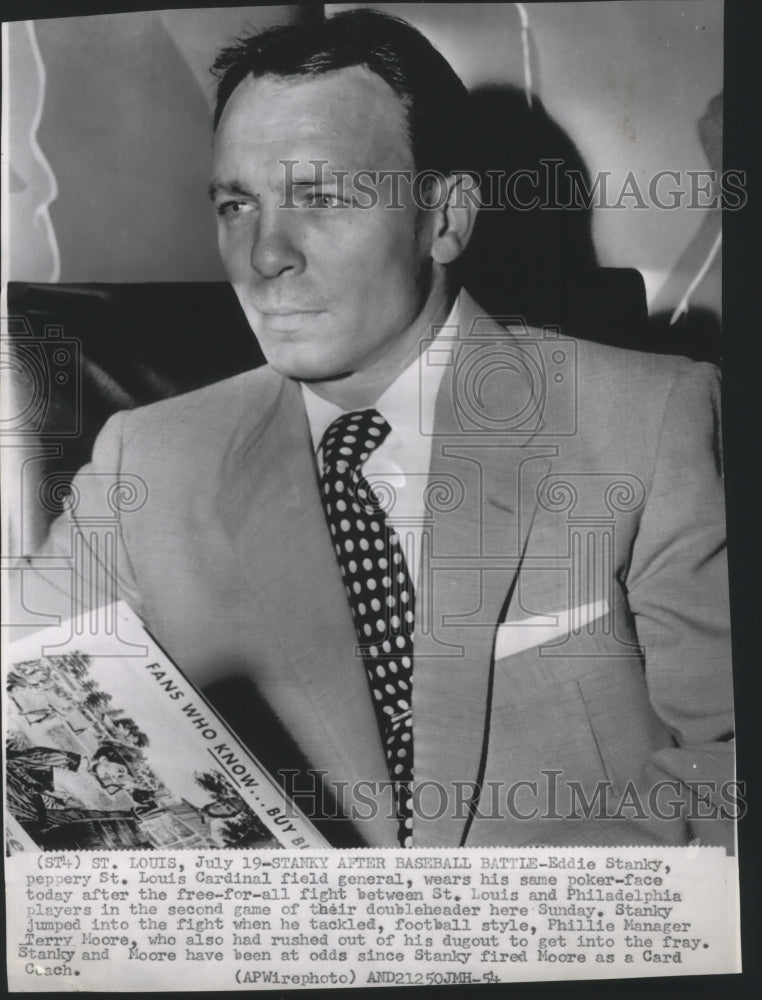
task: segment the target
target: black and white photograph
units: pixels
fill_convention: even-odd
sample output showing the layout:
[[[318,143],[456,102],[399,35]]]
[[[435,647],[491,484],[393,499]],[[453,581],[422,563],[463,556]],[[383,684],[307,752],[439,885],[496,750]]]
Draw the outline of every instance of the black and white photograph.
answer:
[[[409,877],[406,900],[446,899],[461,945],[414,940],[415,920],[346,927],[357,939],[292,953],[305,968],[451,969],[468,982],[740,972],[737,825],[747,806],[736,768],[723,441],[723,221],[748,204],[746,171],[723,158],[724,8],[722,0],[569,3],[316,3],[199,7],[15,20],[3,24],[3,294],[4,722],[7,861],[78,852],[230,852],[234,867],[264,853],[336,851],[328,867],[376,855],[388,876],[360,876],[361,895],[416,859],[469,859],[472,874]],[[318,890],[282,888],[284,905],[350,906],[328,873]],[[485,919],[526,894],[528,923],[515,936]],[[231,990],[280,965],[263,934],[261,958],[218,986]],[[215,739],[261,779],[269,797],[256,807]],[[456,892],[480,903],[461,927]],[[598,968],[566,967],[574,948]],[[507,869],[532,855],[535,876]],[[44,986],[70,989],[65,971]],[[371,927],[377,950],[361,951]]]

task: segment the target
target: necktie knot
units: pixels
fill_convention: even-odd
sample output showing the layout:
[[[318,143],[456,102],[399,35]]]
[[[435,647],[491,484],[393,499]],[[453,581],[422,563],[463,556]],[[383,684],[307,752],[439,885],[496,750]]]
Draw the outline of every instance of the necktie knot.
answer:
[[[391,429],[387,421],[374,409],[368,409],[343,414],[331,423],[323,436],[321,443],[323,469],[333,469],[340,472],[348,470],[356,474],[373,451],[385,440]]]

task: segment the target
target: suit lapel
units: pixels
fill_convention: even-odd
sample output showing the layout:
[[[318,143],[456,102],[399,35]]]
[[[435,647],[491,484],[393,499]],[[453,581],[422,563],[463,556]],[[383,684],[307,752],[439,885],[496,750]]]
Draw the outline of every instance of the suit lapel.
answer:
[[[414,821],[414,845],[459,846],[467,834],[469,789],[481,777],[489,734],[489,711],[496,626],[507,613],[537,505],[536,483],[549,471],[552,448],[543,447],[540,424],[514,432],[510,420],[505,418],[505,396],[491,401],[483,394],[477,401],[462,398],[469,390],[469,370],[482,362],[490,365],[498,354],[490,348],[490,336],[496,346],[506,345],[506,332],[493,323],[479,325],[478,343],[469,343],[468,334],[475,328],[468,298],[461,313],[459,343],[453,345],[455,363],[446,371],[438,396],[428,496],[448,498],[433,512],[423,545],[424,557],[419,587],[413,695],[414,755],[418,813]],[[507,391],[518,399],[526,397],[525,371],[504,357],[514,386]]]
[[[325,523],[308,426],[300,390],[293,383],[278,379],[270,416],[264,425],[241,438],[228,463],[226,481],[220,494],[223,517],[246,581],[277,635],[294,681],[269,694],[272,707],[284,721],[300,728],[293,733],[303,746],[330,746],[333,754],[324,760],[310,759],[315,768],[328,767],[333,781],[388,781],[388,775],[362,662],[355,655],[356,637],[346,595]],[[381,813],[362,823],[370,843],[396,844],[396,822]],[[309,710],[294,711],[307,698]]]

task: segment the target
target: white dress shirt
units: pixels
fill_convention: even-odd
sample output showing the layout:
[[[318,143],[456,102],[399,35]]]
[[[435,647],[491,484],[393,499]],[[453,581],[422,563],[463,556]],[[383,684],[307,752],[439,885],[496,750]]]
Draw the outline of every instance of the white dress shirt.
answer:
[[[382,444],[373,451],[363,466],[364,475],[370,484],[376,486],[388,520],[398,533],[412,579],[417,589],[420,575],[421,541],[426,510],[425,494],[430,468],[432,438],[436,400],[444,369],[439,352],[431,353],[438,340],[451,336],[458,303],[457,298],[448,318],[424,350],[395,380],[372,406],[389,422],[391,430]],[[317,395],[308,385],[302,383],[301,387],[318,467],[322,473],[321,441],[325,432],[333,421],[347,411]]]

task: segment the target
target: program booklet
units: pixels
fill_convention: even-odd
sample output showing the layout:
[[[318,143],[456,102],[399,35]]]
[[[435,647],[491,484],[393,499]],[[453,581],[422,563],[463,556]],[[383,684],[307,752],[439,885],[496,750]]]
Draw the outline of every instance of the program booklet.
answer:
[[[80,618],[23,638],[8,646],[3,678],[5,701],[5,852],[34,851],[144,849],[175,850],[217,848],[248,849],[322,848],[328,844],[147,632],[130,608],[121,602],[106,608],[95,634],[89,634]]]

